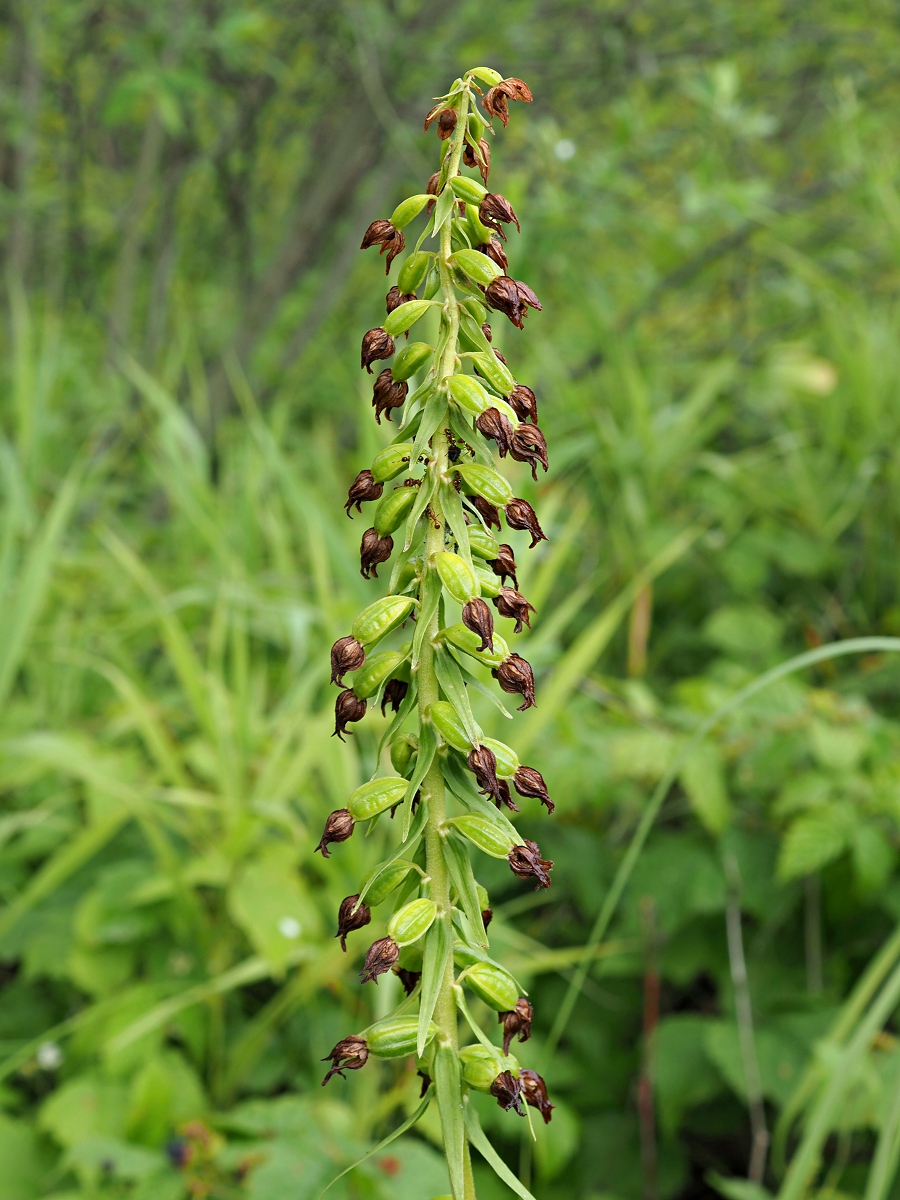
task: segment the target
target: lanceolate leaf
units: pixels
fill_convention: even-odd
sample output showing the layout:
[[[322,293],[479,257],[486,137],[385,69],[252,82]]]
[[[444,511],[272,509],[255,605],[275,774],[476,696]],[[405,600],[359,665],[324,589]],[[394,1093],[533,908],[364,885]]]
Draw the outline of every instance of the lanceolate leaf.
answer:
[[[415,796],[431,764],[437,745],[437,738],[433,727],[429,724],[423,724],[420,730],[418,755],[414,772],[410,779],[402,809],[403,819],[403,842],[407,841],[411,830],[412,808]]]
[[[435,652],[435,668],[439,683],[447,698],[453,705],[460,719],[470,740],[476,744],[481,744],[482,732],[473,715],[464,683],[458,666],[445,649],[441,648]]]
[[[425,936],[421,988],[418,1033],[418,1055],[422,1055],[428,1040],[429,1028],[443,980],[452,941],[449,918],[447,915],[434,921]]]
[[[461,1074],[459,1060],[451,1047],[438,1046],[435,1056],[435,1083],[446,1157],[454,1200],[465,1200],[464,1175],[465,1120],[461,1096]]]
[[[465,1125],[469,1141],[481,1154],[501,1180],[523,1200],[535,1200],[534,1196],[506,1165],[491,1145],[481,1128],[477,1114],[466,1097],[465,1106]]]
[[[460,902],[480,946],[487,948],[488,940],[484,928],[475,882],[467,846],[452,832],[446,839],[447,862],[453,884],[458,894]]]

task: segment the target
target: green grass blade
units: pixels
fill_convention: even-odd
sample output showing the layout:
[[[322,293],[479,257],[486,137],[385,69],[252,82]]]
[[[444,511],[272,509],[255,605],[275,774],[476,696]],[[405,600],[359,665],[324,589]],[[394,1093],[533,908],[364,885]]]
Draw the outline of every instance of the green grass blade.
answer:
[[[465,1200],[465,1180],[464,1161],[465,1131],[464,1118],[460,1100],[462,1084],[459,1059],[453,1047],[438,1045],[435,1055],[435,1083],[445,1152],[454,1200]]]
[[[465,1123],[469,1141],[479,1152],[499,1178],[523,1200],[535,1200],[533,1195],[502,1160],[485,1135],[480,1125],[477,1114],[471,1105],[466,1101],[465,1112]]]
[[[420,1058],[424,1053],[430,1026],[446,971],[452,942],[452,934],[449,914],[435,920],[425,936],[418,1021],[417,1052]]]

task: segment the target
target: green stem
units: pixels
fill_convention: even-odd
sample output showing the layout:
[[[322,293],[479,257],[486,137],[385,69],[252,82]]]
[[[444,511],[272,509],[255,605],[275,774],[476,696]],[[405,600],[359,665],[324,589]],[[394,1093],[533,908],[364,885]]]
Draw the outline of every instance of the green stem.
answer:
[[[439,760],[436,755],[423,782],[423,793],[428,803],[428,821],[425,832],[426,868],[431,881],[430,893],[438,908],[441,920],[446,922],[451,946],[453,940],[449,876],[444,856],[442,828],[446,818],[446,793]],[[443,318],[450,325],[447,340],[437,368],[437,385],[456,371],[459,315],[450,259],[452,251],[450,220],[440,231],[439,269],[443,302]],[[434,663],[434,640],[440,629],[439,614],[436,610],[423,641],[417,672],[419,722],[425,724],[427,707],[441,698]],[[458,1051],[458,1032],[454,988],[453,956],[449,954],[433,1018],[442,1043]],[[425,573],[435,570],[433,557],[444,550],[444,518],[438,489],[425,518],[429,521],[425,546]],[[431,469],[441,486],[449,480],[448,443],[442,419],[431,443]],[[457,173],[462,153],[469,97],[467,90],[460,101],[458,122],[451,141],[447,180]],[[454,1200],[475,1200],[475,1188],[467,1144],[464,1148],[464,1194]],[[425,585],[424,579],[420,589],[420,601],[424,601]]]

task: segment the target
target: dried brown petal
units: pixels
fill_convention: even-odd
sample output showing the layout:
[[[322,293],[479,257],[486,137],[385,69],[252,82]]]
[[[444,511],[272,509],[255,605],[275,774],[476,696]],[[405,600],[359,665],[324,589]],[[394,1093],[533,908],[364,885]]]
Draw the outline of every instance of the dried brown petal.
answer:
[[[506,275],[509,269],[509,262],[501,242],[493,236],[488,243],[479,244],[476,249],[494,261]]]
[[[404,381],[397,381],[393,379],[391,368],[382,369],[376,379],[373,390],[372,404],[375,409],[376,422],[380,425],[382,412],[387,414],[387,420],[391,421],[391,411],[401,406],[405,402],[408,392],[408,383]]]
[[[377,982],[377,977],[390,971],[399,958],[399,946],[391,937],[385,937],[375,941],[369,948],[367,952],[363,970],[360,975],[361,983],[370,981]]]
[[[528,502],[520,498],[515,498],[505,506],[505,515],[508,526],[512,529],[527,530],[531,536],[532,540],[529,548],[533,548],[542,540],[548,540],[539,523],[533,508]]]
[[[507,857],[511,869],[516,876],[523,879],[533,878],[537,880],[536,890],[551,887],[551,881],[549,872],[553,865],[552,860],[543,860],[540,856],[540,849],[536,843],[527,839],[523,845],[514,846]]]
[[[368,925],[371,920],[371,911],[364,903],[357,906],[359,899],[359,893],[346,897],[341,903],[338,916],[338,930],[335,936],[341,939],[341,949],[346,952],[346,938],[349,933]]]
[[[504,1055],[508,1055],[511,1041],[518,1034],[520,1043],[529,1040],[533,1018],[533,1008],[530,1002],[524,997],[519,997],[514,1010],[498,1014],[499,1021],[504,1026],[503,1049]]]
[[[366,469],[359,472],[348,491],[348,498],[344,506],[348,516],[352,519],[351,509],[355,505],[358,513],[361,513],[361,503],[377,500],[381,497],[383,490],[383,482],[375,481],[370,470]],[[387,369],[389,375],[391,369]]]
[[[361,354],[361,365],[371,374],[371,363],[377,360],[390,358],[395,352],[396,347],[393,339],[382,327],[377,327],[368,331],[362,339]]]
[[[505,585],[507,575],[512,579],[514,585],[517,589],[517,570],[512,548],[506,543],[500,544],[497,557],[492,560],[487,560],[487,564]]]
[[[398,285],[393,285],[389,290],[385,297],[386,311],[389,314],[402,305],[417,298],[416,293],[401,293]]]
[[[361,244],[361,249],[366,249],[374,245],[380,245],[382,249],[378,252],[382,255],[387,251],[386,266],[385,274],[388,274],[392,261],[405,248],[405,236],[402,230],[396,229],[388,220],[376,220],[369,225]]]
[[[411,995],[421,978],[421,972],[412,971],[401,967],[397,967],[395,972],[403,985],[406,996]]]
[[[512,653],[501,663],[499,667],[492,670],[492,674],[498,681],[502,690],[510,694],[519,694],[523,696],[525,702],[518,707],[520,712],[536,705],[535,699],[533,671],[529,662],[517,654]]]
[[[360,548],[361,566],[361,573],[364,578],[377,578],[377,565],[388,560],[393,550],[393,541],[389,534],[380,538],[373,526],[363,534]]]
[[[428,131],[431,124],[434,120],[438,120],[438,135],[442,141],[447,139],[452,133],[458,119],[457,111],[447,106],[442,102],[438,102],[426,115],[424,125],[424,132]]]
[[[481,911],[482,923],[486,931],[491,922],[493,917],[493,913],[491,907]]]
[[[327,848],[329,844],[345,842],[352,834],[354,827],[354,819],[348,809],[341,809],[331,813],[327,819],[322,837],[314,850],[321,851],[324,859],[330,857],[330,853]]]
[[[359,722],[366,713],[366,701],[356,696],[352,689],[345,689],[337,697],[335,707],[335,729],[332,736],[338,736],[340,740],[344,740],[343,733],[348,732],[347,725],[352,722]]]
[[[509,1070],[500,1073],[492,1083],[490,1089],[490,1094],[496,1098],[500,1107],[507,1111],[514,1109],[520,1116],[524,1116],[521,1106],[521,1094],[522,1090],[520,1082]]]
[[[501,85],[497,85],[486,92],[482,100],[482,105],[487,113],[493,117],[497,117],[502,121],[504,128],[508,125],[509,116],[508,105],[508,98]]]
[[[363,645],[350,635],[337,639],[331,650],[331,682],[343,687],[343,676],[345,672],[352,672],[357,670],[364,664],[366,655]]]
[[[483,436],[496,441],[499,453],[501,458],[505,457],[509,450],[514,431],[511,421],[495,407],[490,407],[478,415],[475,421],[475,426]]]
[[[462,611],[462,622],[470,630],[478,635],[482,640],[479,650],[493,650],[493,616],[484,600],[480,598],[475,598],[466,603]]]
[[[488,192],[483,198],[479,207],[479,218],[484,225],[498,233],[502,238],[504,235],[499,223],[505,224],[514,223],[519,232],[520,226],[516,215],[508,200],[503,195]]]
[[[513,800],[508,782],[504,779],[498,779],[499,791],[499,797],[495,799],[495,803],[498,809],[504,806],[515,812],[519,812],[519,808]]]
[[[491,326],[488,322],[484,322],[481,326],[482,331],[486,339],[489,343],[492,342],[492,330]]]
[[[514,389],[508,398],[509,403],[516,413],[520,421],[530,421],[536,424],[538,417],[537,401],[534,391],[529,387],[517,383]]]
[[[488,529],[495,527],[499,530],[502,529],[498,509],[483,497],[475,495],[468,498],[470,502],[477,510],[483,519],[485,524]]]
[[[556,1107],[549,1102],[546,1086],[541,1076],[535,1071],[528,1069],[521,1069],[520,1074],[522,1092],[527,1104],[538,1109],[542,1116],[545,1124],[550,1124],[552,1111]]]
[[[385,715],[385,710],[389,703],[394,713],[398,712],[401,704],[408,691],[409,683],[403,680],[392,678],[388,682],[384,690],[381,703],[381,709],[382,715]]]
[[[322,1082],[323,1087],[335,1073],[344,1078],[343,1072],[348,1069],[355,1070],[362,1068],[366,1063],[368,1056],[368,1047],[365,1039],[354,1035],[341,1040],[322,1061],[331,1061],[333,1065],[326,1075]]]
[[[467,758],[468,767],[474,774],[480,790],[484,795],[494,800],[499,806],[500,800],[499,782],[496,773],[497,762],[494,753],[484,745],[472,748]]]
[[[535,612],[534,607],[518,591],[508,587],[502,587],[500,593],[493,598],[493,602],[501,616],[516,620],[515,633],[521,633],[524,624],[530,628],[530,613]]]
[[[523,765],[518,768],[513,777],[514,786],[519,795],[526,798],[537,798],[546,806],[548,813],[554,813],[555,806],[549,795],[545,782],[540,772],[529,766]]]

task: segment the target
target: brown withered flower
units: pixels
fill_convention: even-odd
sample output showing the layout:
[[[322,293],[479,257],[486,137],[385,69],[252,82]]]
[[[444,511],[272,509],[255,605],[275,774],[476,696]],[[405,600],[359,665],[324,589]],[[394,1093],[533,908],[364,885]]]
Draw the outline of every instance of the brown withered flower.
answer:
[[[468,496],[470,502],[477,510],[483,519],[488,530],[495,526],[499,531],[502,528],[498,509],[483,497],[479,495]]]
[[[534,391],[529,387],[517,383],[514,389],[508,398],[508,402],[515,412],[520,421],[530,421],[536,424],[538,417],[537,401]]]
[[[529,1040],[533,1018],[533,1008],[527,998],[519,997],[514,1010],[506,1012],[500,1012],[497,1017],[504,1028],[503,1047],[503,1054],[508,1056],[510,1044],[517,1034],[521,1043]]]
[[[492,669],[492,674],[502,689],[509,694],[518,694],[523,697],[524,703],[518,707],[520,712],[536,705],[535,699],[533,671],[529,662],[517,654],[512,653],[502,662],[498,668]]]
[[[505,274],[508,273],[509,267],[508,259],[502,245],[501,241],[493,236],[488,243],[479,244],[476,248],[478,251],[488,257],[498,265]]]
[[[481,911],[482,923],[486,931],[491,922],[493,917],[492,909],[489,907]]]
[[[398,966],[395,971],[403,986],[406,996],[411,995],[421,978],[421,972],[412,971]]]
[[[555,811],[555,805],[549,796],[545,782],[540,772],[536,769],[522,764],[516,771],[513,777],[513,783],[519,795],[526,798],[538,798],[546,807],[549,815]]]
[[[397,962],[399,955],[399,946],[391,937],[385,937],[375,941],[369,948],[366,955],[363,971],[361,972],[360,977],[362,983],[370,981],[377,982],[377,977],[388,972]]]
[[[498,779],[498,785],[499,795],[495,799],[496,808],[500,809],[503,805],[516,813],[520,810],[512,798],[509,785],[506,779]]]
[[[463,155],[463,161],[465,165],[473,168],[477,166],[482,177],[482,181],[486,185],[489,177],[491,165],[491,147],[485,138],[478,140],[477,148],[467,141],[464,146]]]
[[[337,736],[343,741],[345,732],[352,732],[347,729],[348,723],[361,721],[366,711],[366,701],[358,697],[350,688],[340,691],[335,704],[335,729],[332,736]]]
[[[517,578],[517,570],[512,548],[508,544],[502,543],[499,547],[498,555],[495,559],[487,560],[487,564],[492,570],[494,574],[499,577],[504,585],[508,576],[512,579],[514,587],[518,587]]]
[[[493,650],[493,617],[485,601],[480,598],[474,598],[466,603],[462,610],[462,623],[471,631],[477,634],[482,640],[478,650]]]
[[[389,220],[380,219],[372,222],[365,233],[360,248],[366,249],[374,245],[381,245],[380,255],[387,253],[385,274],[388,274],[393,260],[405,248],[405,236],[402,231],[394,227]]]
[[[555,1107],[549,1101],[545,1082],[537,1072],[529,1069],[522,1069],[520,1073],[522,1092],[527,1104],[538,1109],[546,1125],[550,1123],[552,1111]]]
[[[366,656],[364,646],[350,634],[337,640],[331,650],[331,682],[343,687],[343,673],[356,671],[364,664]]]
[[[511,440],[515,432],[509,419],[495,407],[489,407],[478,415],[475,421],[476,427],[483,436],[496,441],[501,459],[510,451]]]
[[[338,1042],[331,1052],[322,1059],[322,1061],[331,1061],[333,1065],[326,1075],[322,1082],[323,1087],[336,1074],[344,1078],[344,1070],[357,1070],[364,1066],[368,1057],[368,1049],[367,1042],[361,1037],[353,1035]]]
[[[381,497],[383,490],[383,483],[375,481],[370,470],[366,469],[360,471],[351,485],[348,492],[348,498],[344,505],[348,518],[352,518],[351,508],[355,505],[358,513],[361,513],[361,503],[377,500]]]
[[[496,348],[493,348],[493,353],[495,357],[505,365],[507,364],[507,360],[503,354]]]
[[[362,340],[361,353],[361,365],[371,374],[371,363],[375,361],[390,358],[395,352],[396,347],[393,338],[380,326],[367,331]]]
[[[331,813],[327,819],[322,837],[314,850],[321,851],[323,858],[330,858],[330,853],[327,848],[329,844],[345,842],[352,835],[354,828],[354,820],[348,809],[341,809]]]
[[[542,306],[535,294],[527,285],[506,275],[501,275],[494,279],[485,289],[484,298],[488,306],[504,313],[517,328],[524,329],[524,320],[527,316],[529,307],[541,310]]]
[[[528,502],[520,498],[514,498],[505,506],[505,518],[510,529],[527,530],[531,536],[532,540],[529,548],[533,548],[542,540],[548,540],[539,523],[533,508]]]
[[[388,681],[382,696],[381,707],[382,715],[385,715],[385,710],[389,703],[394,713],[398,712],[401,704],[408,691],[409,683],[400,679],[393,678]]]
[[[391,368],[382,369],[376,379],[373,390],[372,404],[375,410],[376,423],[381,424],[381,414],[386,412],[388,421],[392,421],[391,414],[392,410],[401,406],[406,400],[408,392],[408,383],[404,381],[394,381]]]
[[[389,314],[402,305],[417,298],[416,293],[401,293],[398,285],[393,285],[389,290],[385,297],[386,311]]]
[[[534,101],[532,94],[526,83],[520,79],[511,76],[490,89],[483,97],[482,105],[486,112],[499,118],[506,128],[509,119],[508,100],[530,102]]]
[[[521,424],[513,430],[509,440],[509,452],[513,459],[520,462],[527,462],[531,469],[533,480],[537,480],[536,466],[539,462],[546,473],[548,466],[548,460],[546,440],[542,432],[537,425],[527,424]]]
[[[439,138],[443,141],[450,137],[457,124],[458,115],[455,109],[451,108],[440,102],[427,113],[424,124],[424,131],[428,132],[429,128],[433,121],[437,120],[437,131]]]
[[[437,197],[440,178],[440,171],[434,173],[430,176],[425,189],[425,193],[431,196]],[[436,199],[428,202],[426,208],[426,213],[430,215],[436,203]]]
[[[495,800],[499,808],[500,798],[500,789],[496,771],[497,764],[495,755],[490,749],[484,746],[479,746],[472,749],[467,758],[468,766],[475,776],[480,790],[485,796]]]
[[[511,869],[516,876],[523,879],[532,878],[537,880],[536,890],[551,887],[551,881],[549,872],[553,865],[553,861],[541,859],[539,846],[533,841],[527,839],[523,845],[514,846],[507,857]]]
[[[367,926],[371,920],[371,911],[365,904],[358,904],[359,893],[346,897],[341,903],[338,916],[338,930],[335,936],[341,939],[341,949],[346,953],[346,937],[351,932]]]
[[[500,1107],[507,1111],[514,1110],[521,1116],[525,1116],[521,1106],[521,1082],[508,1070],[500,1073],[492,1083],[490,1089],[490,1094],[496,1098]]]
[[[534,606],[529,603],[517,590],[504,586],[497,596],[493,598],[493,602],[500,616],[516,620],[515,633],[521,633],[524,624],[530,628],[530,613],[535,612]]]
[[[502,195],[488,192],[481,201],[478,214],[482,224],[496,232],[501,238],[505,239],[505,234],[501,227],[501,223],[506,224],[514,223],[518,231],[520,231],[519,221],[510,203]]]
[[[481,326],[482,331],[486,339],[489,343],[492,342],[492,327],[488,322],[484,322]]]
[[[361,573],[364,578],[377,578],[377,565],[388,560],[393,550],[393,541],[389,534],[380,538],[373,526],[363,534],[360,548],[361,566]]]

